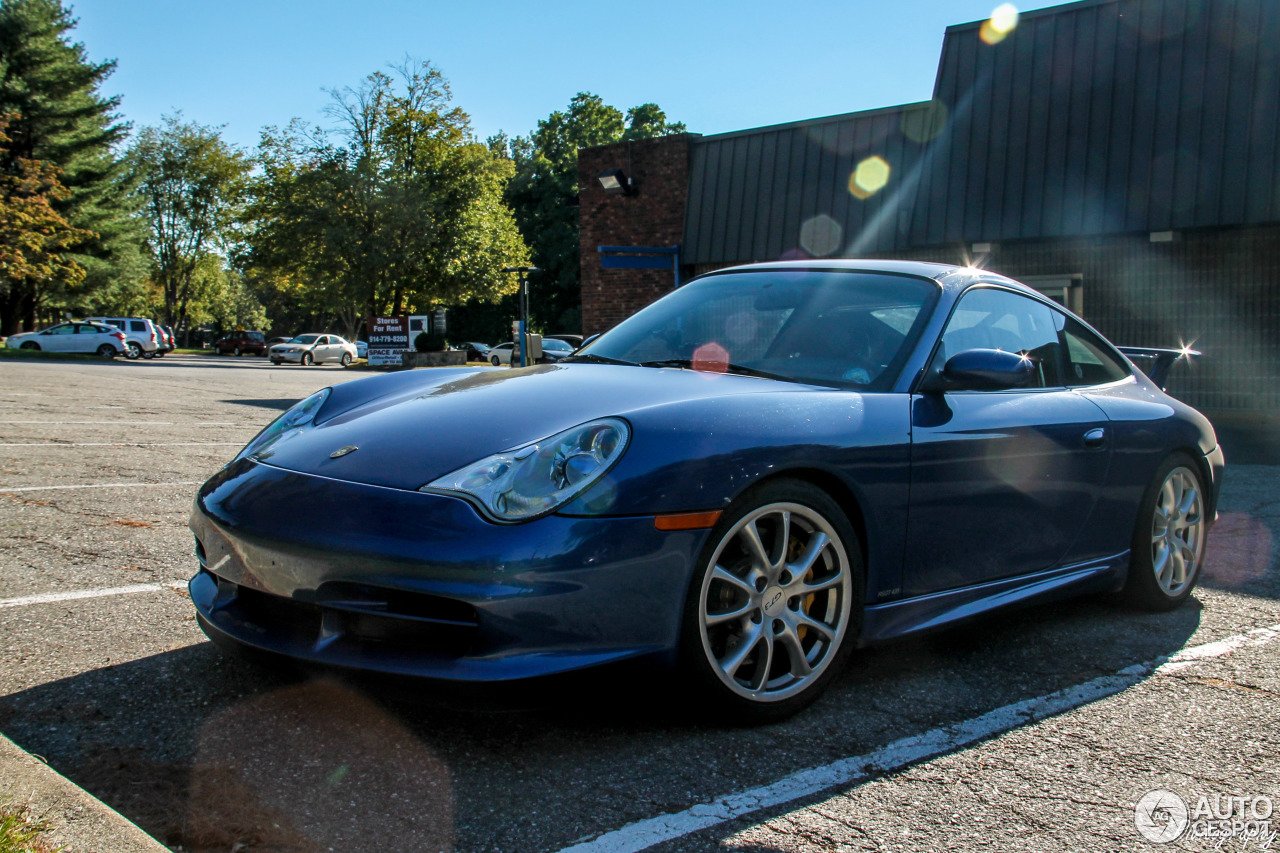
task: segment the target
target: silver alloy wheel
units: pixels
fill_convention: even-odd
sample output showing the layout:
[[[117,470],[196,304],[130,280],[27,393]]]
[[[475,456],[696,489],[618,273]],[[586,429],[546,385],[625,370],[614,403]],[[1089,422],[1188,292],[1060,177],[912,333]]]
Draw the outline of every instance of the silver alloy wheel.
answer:
[[[1162,485],[1154,507],[1151,535],[1152,565],[1157,584],[1169,596],[1177,596],[1193,581],[1203,553],[1205,538],[1205,522],[1203,514],[1203,502],[1198,477],[1186,467],[1176,467],[1168,474]]]
[[[716,675],[733,693],[756,702],[773,702],[793,697],[818,680],[839,650],[850,622],[852,581],[850,563],[839,535],[822,515],[810,507],[790,502],[762,505],[739,520],[719,541],[701,586],[698,615],[703,652]]]

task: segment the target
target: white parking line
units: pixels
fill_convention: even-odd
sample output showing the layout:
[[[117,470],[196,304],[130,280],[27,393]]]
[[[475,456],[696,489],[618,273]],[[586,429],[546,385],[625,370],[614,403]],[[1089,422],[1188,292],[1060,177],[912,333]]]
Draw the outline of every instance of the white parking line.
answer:
[[[119,418],[112,420],[0,420],[0,424],[42,425],[46,427],[57,427],[61,424],[123,424],[129,427],[136,427],[140,424],[150,427],[240,427],[244,424],[238,424],[233,420],[189,420],[180,422],[171,420],[148,420],[142,415],[131,415],[132,420],[126,420]]]
[[[159,584],[137,584],[119,587],[92,589],[39,595],[8,599],[0,599],[0,609],[85,599],[160,591],[166,589],[186,589],[186,584],[174,582]]]
[[[896,741],[866,755],[843,759],[824,766],[801,771],[768,786],[721,797],[680,812],[640,821],[564,849],[560,853],[633,853],[756,812],[899,769],[916,762],[956,750],[1120,692],[1156,674],[1174,672],[1201,661],[1221,657],[1244,647],[1262,645],[1280,636],[1280,623],[1181,651],[1169,657],[1128,667],[1115,673],[1039,697],[1003,706],[980,716]]]
[[[167,487],[199,485],[204,481],[179,481],[181,482],[159,483],[136,482],[132,483],[95,484],[60,485],[25,487],[0,487],[0,493],[14,493],[53,490],[93,489],[116,488],[145,487]]]
[[[12,443],[0,443],[0,447],[151,447],[206,446],[211,447],[234,446],[243,446],[244,442],[80,442],[16,442]]]

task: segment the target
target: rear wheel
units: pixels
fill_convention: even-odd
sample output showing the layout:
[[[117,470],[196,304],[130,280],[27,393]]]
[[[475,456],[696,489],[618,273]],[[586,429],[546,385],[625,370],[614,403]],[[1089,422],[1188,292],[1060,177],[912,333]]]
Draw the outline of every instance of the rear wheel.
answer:
[[[490,360],[492,365],[496,367],[501,365],[500,359],[496,356],[492,356]]]
[[[233,351],[233,355],[236,357],[240,357],[242,353],[241,348],[237,346]]]
[[[1124,592],[1130,602],[1145,609],[1159,611],[1171,610],[1181,604],[1190,596],[1200,573],[1208,530],[1204,488],[1196,465],[1186,454],[1176,453],[1167,458],[1156,471],[1140,506],[1131,547],[1131,564]]]
[[[97,350],[97,354],[102,357],[108,359],[114,359],[117,354],[117,350],[110,344],[103,343]]]
[[[21,349],[32,350],[40,350],[41,348],[39,344],[33,341],[25,341],[20,346]]]
[[[340,363],[343,368],[347,367],[351,364],[352,360],[351,355],[345,351],[340,358]]]
[[[780,719],[801,710],[819,696],[849,654],[860,630],[864,571],[858,538],[841,509],[825,491],[802,481],[777,480],[750,491],[725,513],[712,532],[688,594],[682,636],[682,663],[694,683],[717,705],[733,716],[755,721]]]

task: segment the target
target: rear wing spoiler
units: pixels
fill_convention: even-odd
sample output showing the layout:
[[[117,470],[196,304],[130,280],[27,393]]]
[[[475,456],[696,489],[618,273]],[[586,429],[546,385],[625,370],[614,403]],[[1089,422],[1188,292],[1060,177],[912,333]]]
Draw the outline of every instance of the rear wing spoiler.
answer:
[[[1127,357],[1157,385],[1163,390],[1165,388],[1169,372],[1177,361],[1201,356],[1201,352],[1188,349],[1174,349],[1119,346],[1118,350]]]

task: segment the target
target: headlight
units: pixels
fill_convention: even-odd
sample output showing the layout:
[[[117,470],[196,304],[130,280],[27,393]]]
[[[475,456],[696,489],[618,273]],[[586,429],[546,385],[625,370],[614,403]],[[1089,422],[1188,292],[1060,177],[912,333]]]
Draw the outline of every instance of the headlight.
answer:
[[[580,495],[609,471],[625,451],[630,437],[629,424],[618,418],[605,418],[577,426],[535,443],[487,457],[421,487],[420,491],[459,495],[468,499],[493,520],[507,523],[528,521],[551,513]]]
[[[262,459],[270,455],[270,449],[280,441],[311,427],[318,412],[331,393],[331,388],[325,388],[299,402],[265,428],[236,455],[236,460],[252,455],[256,458]]]

